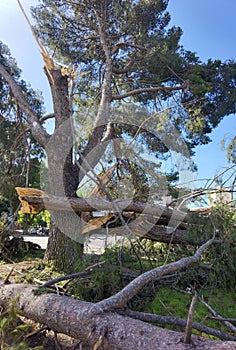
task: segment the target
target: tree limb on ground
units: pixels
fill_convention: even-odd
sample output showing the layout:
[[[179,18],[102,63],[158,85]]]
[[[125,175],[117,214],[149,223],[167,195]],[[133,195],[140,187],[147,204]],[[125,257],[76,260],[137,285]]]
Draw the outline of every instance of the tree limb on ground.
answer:
[[[61,296],[54,294],[43,294],[36,296],[32,293],[35,287],[31,285],[13,284],[7,285],[0,285],[0,305],[6,307],[11,300],[16,300],[16,307],[28,318],[45,325],[56,332],[66,334],[91,346],[91,348],[101,339],[101,344],[100,349],[108,350],[122,350],[126,349],[133,350],[166,350],[191,350],[193,344],[197,350],[232,350],[236,348],[236,342],[230,342],[213,341],[192,335],[192,344],[188,346],[183,343],[183,334],[154,326],[144,322],[125,316],[120,315],[115,312],[107,312],[99,313],[93,312],[94,308],[93,304],[86,302],[75,300],[66,296]]]
[[[224,319],[221,315],[217,314],[217,313],[204,299],[199,295],[198,294],[198,299],[201,303],[207,307],[207,308],[212,314],[214,316],[219,320],[223,322],[224,322],[225,325],[235,334],[236,334],[236,328],[230,321],[226,320],[224,320]]]
[[[184,330],[185,326],[186,328],[187,321],[173,316],[165,316],[148,313],[134,311],[132,310],[126,310],[121,314],[128,316],[132,318],[138,319],[145,322],[151,323],[155,323],[165,325],[170,325],[180,327]],[[202,333],[209,334],[224,340],[231,340],[236,341],[236,337],[233,336],[229,334],[227,334],[219,330],[211,328],[200,323],[194,322],[192,324],[192,328],[197,330]]]
[[[102,310],[115,310],[123,308],[129,300],[131,300],[144,286],[150,282],[155,280],[160,277],[174,273],[183,269],[199,261],[200,258],[204,251],[212,244],[216,242],[213,237],[204,244],[198,248],[193,256],[185,257],[175,262],[155,268],[144,273],[139,276],[132,281],[119,292],[109,298],[103,300],[97,303],[95,307],[99,307]]]
[[[87,302],[72,299],[71,297],[42,292],[36,294],[40,289],[32,285],[16,284],[0,285],[0,305],[6,308],[13,299],[15,301],[15,305],[22,313],[26,317],[40,323],[45,325],[56,332],[66,334],[87,344],[93,347],[99,343],[99,348],[106,350],[122,350],[126,349],[133,350],[162,350],[166,349],[171,350],[191,350],[193,345],[199,350],[233,350],[236,346],[236,342],[230,342],[212,341],[201,337],[193,336],[191,345],[184,344],[184,339],[183,334],[154,326],[137,319],[132,318],[118,313],[124,311],[127,301],[131,299],[141,288],[149,282],[155,280],[159,277],[182,269],[200,260],[202,253],[216,240],[212,239],[197,249],[194,255],[182,259],[176,262],[156,268],[141,275],[136,278],[118,293],[111,297],[95,304]]]

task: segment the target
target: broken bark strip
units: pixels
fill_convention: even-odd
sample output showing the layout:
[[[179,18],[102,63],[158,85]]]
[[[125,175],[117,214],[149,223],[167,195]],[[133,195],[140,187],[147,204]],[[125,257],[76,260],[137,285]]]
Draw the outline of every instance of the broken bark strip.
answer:
[[[189,309],[187,322],[185,332],[184,343],[187,344],[191,344],[192,331],[193,325],[193,321],[195,309],[195,307],[197,300],[197,295],[198,294],[194,293],[191,304]]]
[[[43,294],[36,296],[32,293],[36,286],[29,285],[15,284],[6,285],[0,284],[0,305],[6,307],[11,300],[16,300],[16,307],[28,318],[45,325],[56,332],[66,334],[87,343],[92,347],[101,339],[99,350],[122,350],[126,349],[133,350],[163,350],[167,349],[172,350],[190,350],[191,347],[183,343],[183,334],[153,326],[141,321],[110,312],[97,314],[92,312],[94,308],[94,304],[75,300],[69,297],[52,294]],[[198,350],[232,350],[236,348],[236,342],[230,342],[212,341],[201,337],[193,336],[191,341]]]

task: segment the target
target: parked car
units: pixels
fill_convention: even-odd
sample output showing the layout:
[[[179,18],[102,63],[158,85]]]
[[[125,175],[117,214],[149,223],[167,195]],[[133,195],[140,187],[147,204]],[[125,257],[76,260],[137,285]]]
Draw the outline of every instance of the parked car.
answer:
[[[37,234],[37,227],[31,227],[28,229],[28,233],[31,234]]]

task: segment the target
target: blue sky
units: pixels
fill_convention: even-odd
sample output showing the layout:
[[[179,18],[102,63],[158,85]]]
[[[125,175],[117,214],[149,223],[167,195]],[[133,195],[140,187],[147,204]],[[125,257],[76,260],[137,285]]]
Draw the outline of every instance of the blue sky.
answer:
[[[236,39],[235,41],[236,25],[235,17],[236,11],[236,0],[170,0],[168,9],[171,14],[171,24],[182,27],[183,33],[181,43],[185,48],[195,52],[202,61],[207,61],[208,58],[225,60],[230,59],[236,59]],[[224,138],[229,139],[236,134],[235,114],[224,118],[220,124],[213,132],[210,136],[213,141],[207,145],[197,147],[194,159],[198,166],[198,170],[197,179],[210,178],[224,170],[228,165],[226,158],[226,153],[222,151],[221,140]]]
[[[168,8],[172,16],[171,24],[182,27],[183,33],[181,44],[187,49],[196,52],[202,61],[206,61],[208,58],[225,60],[230,59],[236,59],[236,42],[235,38],[236,28],[236,22],[235,18],[236,10],[236,0],[170,0]],[[51,112],[51,103],[49,87],[47,80],[43,73],[43,63],[38,48],[20,11],[16,0],[0,0],[0,39],[9,46],[12,54],[16,59],[19,67],[22,69],[22,75],[23,79],[30,83],[34,89],[43,91],[47,112]],[[194,159],[198,167],[198,172],[197,177],[200,179],[211,178],[228,166],[226,159],[226,153],[222,151],[220,142],[222,138],[236,135],[235,115],[225,117],[225,118],[209,137],[214,141],[207,145],[197,147]],[[27,11],[30,5],[37,3],[37,0],[23,0],[21,1]]]

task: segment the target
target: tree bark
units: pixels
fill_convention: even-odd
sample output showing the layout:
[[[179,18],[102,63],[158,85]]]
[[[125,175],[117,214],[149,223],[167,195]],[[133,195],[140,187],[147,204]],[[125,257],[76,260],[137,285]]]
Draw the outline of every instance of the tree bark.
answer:
[[[44,262],[49,263],[59,271],[63,271],[67,273],[74,271],[74,267],[75,263],[79,261],[83,253],[83,245],[80,240],[76,239],[76,233],[80,228],[79,226],[73,225],[72,221],[75,217],[70,212],[64,213],[56,213],[57,217],[55,218],[54,213],[51,212],[51,216],[52,218],[50,226],[50,237],[44,257]],[[64,224],[62,225],[59,224],[59,219]],[[68,230],[66,231],[66,227]]]
[[[141,202],[133,202],[126,200],[119,199],[112,201],[110,201],[104,198],[96,198],[92,197],[82,198],[66,198],[55,196],[53,196],[43,192],[41,196],[36,196],[33,194],[31,195],[30,191],[35,189],[25,189],[29,193],[22,195],[20,191],[25,188],[16,188],[21,200],[28,202],[32,208],[40,204],[41,210],[47,209],[56,210],[70,211],[71,209],[76,212],[80,212],[106,210],[110,211],[114,210],[114,204],[120,211],[141,213],[155,215],[159,217],[164,217],[171,218],[180,222],[187,222],[186,213],[181,211],[175,210],[164,205],[158,204],[148,204]],[[21,203],[24,205],[24,202]]]
[[[15,284],[3,285],[0,285],[0,305],[6,307],[12,300],[16,301],[16,307],[22,312],[24,316],[35,321],[46,325],[53,330],[59,333],[63,333],[80,340],[94,348],[100,344],[99,349],[108,350],[122,350],[126,349],[133,350],[190,350],[194,347],[199,350],[232,350],[236,348],[236,342],[232,341],[227,342],[217,341],[213,341],[200,337],[192,336],[192,345],[187,345],[183,343],[183,333],[163,329],[135,319],[120,315],[115,312],[97,312],[96,305],[86,302],[75,300],[66,296],[61,296],[53,294],[43,294],[36,296],[32,293],[36,286],[29,285]]]
[[[102,210],[103,211],[114,211],[114,203],[116,208],[120,209],[125,217],[125,212],[131,212],[136,213],[131,216],[128,226],[131,232],[135,235],[141,238],[146,238],[154,241],[177,244],[200,244],[205,241],[206,237],[201,237],[192,239],[187,230],[187,214],[181,211],[175,210],[166,206],[157,204],[153,205],[139,202],[132,202],[119,199],[120,200],[109,201],[103,198],[96,198],[92,197],[86,198],[66,198],[54,196],[41,192],[41,197],[37,196],[33,193],[34,189],[16,188],[21,202],[23,206],[22,210],[28,213],[37,213],[44,209],[52,210],[56,212],[63,213],[63,211],[72,213],[70,221],[71,223],[76,212],[89,212]],[[78,229],[81,225],[80,236],[77,231],[71,233],[77,241],[85,241],[86,235],[107,233],[107,226],[109,230],[109,235],[126,235],[126,230],[125,226],[109,227],[109,220],[114,221],[110,214],[95,220],[90,217],[87,223],[80,219],[73,225]],[[176,223],[176,227],[168,227],[168,222],[171,218]],[[68,229],[66,231],[69,235],[70,230]]]
[[[78,185],[78,170],[72,160],[73,134],[73,129],[71,123],[71,109],[68,88],[68,77],[63,75],[60,69],[54,66],[48,67],[45,59],[45,72],[50,83],[53,100],[55,123],[55,130],[53,135],[49,135],[40,123],[39,119],[27,101],[19,86],[3,65],[0,65],[0,75],[7,81],[20,108],[26,116],[32,135],[45,149],[48,159],[50,190],[52,194],[67,197],[74,195]],[[52,213],[52,223],[49,236],[49,242],[45,257],[48,262],[53,262],[56,268],[68,272],[72,270],[74,265],[79,257],[77,254],[82,252],[82,245],[76,241],[69,238],[78,232],[79,227],[74,225],[77,214],[74,214],[74,220],[71,222],[71,213],[63,212],[65,213]],[[66,232],[65,228],[70,228],[70,232]],[[58,225],[58,221],[64,224],[62,226]],[[49,62],[52,62],[49,56]]]
[[[72,152],[74,140],[71,118],[72,113],[71,109],[68,86],[68,77],[62,74],[61,69],[45,69],[46,74],[50,83],[52,93],[55,121],[55,130],[49,141],[45,146],[45,150],[48,158],[48,166],[50,190],[53,195],[63,196],[67,198],[75,195],[79,182],[77,166],[73,162]],[[79,223],[79,213],[69,212],[66,211],[56,212],[52,208],[50,211],[51,217],[51,221],[48,244],[45,255],[44,260],[54,265],[57,270],[68,272],[73,271],[73,267],[81,256],[83,252],[83,244],[77,240],[74,239],[77,233],[79,234],[80,227]]]

